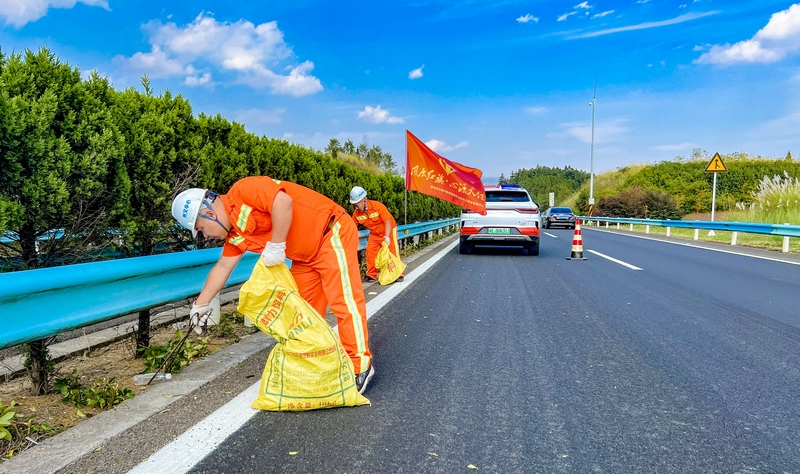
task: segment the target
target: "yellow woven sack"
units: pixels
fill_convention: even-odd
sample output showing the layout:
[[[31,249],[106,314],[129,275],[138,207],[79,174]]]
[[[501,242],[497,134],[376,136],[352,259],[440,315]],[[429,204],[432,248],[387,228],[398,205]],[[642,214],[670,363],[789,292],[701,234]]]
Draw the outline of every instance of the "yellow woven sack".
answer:
[[[371,403],[363,395],[359,394],[356,386],[353,365],[341,344],[337,334],[317,312],[299,295],[295,281],[286,265],[266,267],[260,258],[250,277],[240,290],[238,311],[253,321],[258,328],[275,338],[278,342],[271,352],[262,375],[259,395],[251,407],[263,410],[278,411],[301,411],[342,406],[355,406]]]
[[[382,246],[376,257],[375,265],[379,272],[378,282],[382,285],[387,285],[393,283],[404,271],[406,266],[399,257],[394,255],[390,250],[387,243],[383,242]]]

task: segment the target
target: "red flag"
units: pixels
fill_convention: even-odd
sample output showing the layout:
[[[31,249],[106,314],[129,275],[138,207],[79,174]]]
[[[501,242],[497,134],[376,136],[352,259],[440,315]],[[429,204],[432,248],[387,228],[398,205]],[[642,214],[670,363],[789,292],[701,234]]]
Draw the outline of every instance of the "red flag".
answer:
[[[407,142],[406,189],[415,191],[445,200],[454,204],[485,215],[486,202],[484,188],[481,180],[482,172],[475,168],[471,168],[449,160],[437,154],[407,130]]]

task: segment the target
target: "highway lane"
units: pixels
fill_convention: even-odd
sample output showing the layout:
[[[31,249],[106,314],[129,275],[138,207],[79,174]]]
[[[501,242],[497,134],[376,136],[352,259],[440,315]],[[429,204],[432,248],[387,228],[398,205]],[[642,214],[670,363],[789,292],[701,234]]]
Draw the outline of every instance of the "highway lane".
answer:
[[[573,232],[555,230],[544,236],[540,257],[528,257],[515,250],[484,250],[463,257],[454,249],[404,293],[370,320],[371,336],[377,374],[367,393],[373,406],[300,413],[260,413],[196,466],[191,472],[470,472],[470,464],[483,472],[800,472],[800,425],[797,412],[800,390],[800,333],[795,310],[800,292],[800,267],[585,230],[584,246],[643,268],[640,272],[587,253],[588,262],[568,261]]]

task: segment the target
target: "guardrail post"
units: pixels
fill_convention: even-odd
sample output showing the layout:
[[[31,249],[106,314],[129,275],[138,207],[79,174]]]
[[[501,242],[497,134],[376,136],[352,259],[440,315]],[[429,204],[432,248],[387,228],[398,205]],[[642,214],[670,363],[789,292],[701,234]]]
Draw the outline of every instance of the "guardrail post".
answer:
[[[694,236],[693,240],[699,240],[699,229],[694,229]]]
[[[737,245],[738,233],[737,231],[733,231],[732,234],[731,246],[735,246]]]
[[[149,346],[150,342],[150,309],[146,309],[138,312],[138,323],[136,331],[136,358],[140,358],[144,357],[145,351]]]
[[[31,341],[28,345],[26,365],[32,381],[31,394],[35,396],[44,395],[48,393],[50,389],[50,383],[53,376],[54,363],[53,363],[47,347],[54,337]]]
[[[632,232],[634,230],[634,226],[632,222],[630,225],[630,231]]]
[[[671,229],[672,228],[668,227],[666,229],[666,235],[668,238],[671,234]]]
[[[783,238],[782,252],[787,254],[790,250],[790,238],[787,236]],[[783,225],[790,225],[790,223],[786,223]]]
[[[618,222],[617,221],[616,226],[617,230],[621,229],[620,228],[620,223]]]
[[[609,223],[607,220],[605,223],[605,228],[607,229],[609,227]]]
[[[646,232],[644,233],[649,234],[650,232],[650,226],[648,223],[646,226]]]

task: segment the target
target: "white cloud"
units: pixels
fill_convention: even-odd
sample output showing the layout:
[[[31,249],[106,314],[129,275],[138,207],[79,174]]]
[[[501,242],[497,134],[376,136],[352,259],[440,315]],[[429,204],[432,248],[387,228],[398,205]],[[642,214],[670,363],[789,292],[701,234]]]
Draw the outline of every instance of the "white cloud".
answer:
[[[417,79],[423,77],[423,73],[422,70],[424,67],[424,63],[422,66],[409,72],[408,77],[408,78],[412,80]]]
[[[525,107],[524,110],[527,113],[532,115],[536,115],[543,114],[549,112],[550,109],[546,107],[542,106],[531,106],[529,107]]]
[[[577,14],[582,8],[587,10],[593,8],[585,1],[577,5],[573,6],[573,11],[561,15],[557,20],[559,22],[564,21],[570,16]],[[588,12],[585,13],[588,15]]]
[[[278,124],[282,123],[282,116],[286,111],[286,109],[275,109],[271,110],[255,109],[249,109],[245,110],[239,110],[234,113],[235,120],[238,122],[248,124]]]
[[[700,146],[694,143],[686,142],[678,144],[670,145],[663,145],[651,147],[654,151],[676,151],[691,150]]]
[[[765,27],[760,30],[750,39],[733,44],[715,45],[707,52],[703,54],[693,62],[701,64],[768,63],[777,62],[800,50],[800,4],[795,4],[787,9],[773,14]]]
[[[211,77],[211,72],[207,72],[201,75],[203,76],[198,75],[192,76],[187,76],[184,81],[185,84],[189,86],[193,86],[210,85]]]
[[[195,75],[197,67],[217,69],[222,72],[233,74],[238,82],[256,88],[268,88],[275,94],[302,96],[316,93],[323,89],[319,79],[310,74],[314,66],[312,62],[306,61],[294,67],[288,67],[289,75],[278,74],[272,70],[279,62],[292,59],[294,55],[283,39],[283,34],[274,21],[256,25],[244,19],[234,23],[217,21],[212,17],[201,13],[193,22],[183,27],[171,23],[163,24],[159,21],[151,21],[143,27],[152,46],[150,52],[139,52],[128,58],[119,55],[113,60],[124,69],[140,74],[144,73],[151,77],[171,77],[183,75],[187,77],[186,82],[202,81],[204,76],[192,80],[187,76]]]
[[[445,152],[467,147],[469,142],[463,141],[453,146],[446,145],[446,143],[440,140],[432,139],[425,143],[429,148],[438,153],[441,152]]]
[[[611,14],[614,13],[614,10],[609,10],[601,13],[596,14],[592,16],[592,19],[597,18],[601,18]]]
[[[58,8],[71,9],[78,3],[82,3],[89,6],[98,6],[110,11],[107,0],[2,0],[0,3],[0,17],[5,18],[5,24],[20,28],[30,22],[35,21],[45,16],[49,8]]]
[[[630,129],[625,126],[626,119],[617,119],[610,121],[605,121],[595,124],[595,135],[594,140],[595,144],[602,143],[608,143],[620,140]],[[567,134],[585,143],[591,143],[592,131],[591,124],[577,123],[565,123],[560,125],[566,129]]]
[[[709,11],[711,12],[693,13],[689,13],[681,15],[673,19],[655,22],[646,22],[634,25],[603,30],[577,35],[570,37],[570,39],[576,39],[594,37],[604,35],[628,31],[646,29],[667,26],[694,20],[719,13],[719,11]]]
[[[382,109],[380,105],[376,107],[366,106],[364,110],[358,113],[358,117],[370,122],[377,124],[383,123],[396,124],[404,123],[403,119],[399,117],[393,117],[388,110]]]
[[[571,12],[563,14],[557,18],[557,20],[558,22],[565,21],[568,17],[576,14],[578,12],[574,11],[572,12]]]
[[[535,17],[529,14],[525,15],[517,18],[516,21],[520,23],[527,23],[532,21],[536,23],[538,23],[539,19],[538,17]]]

